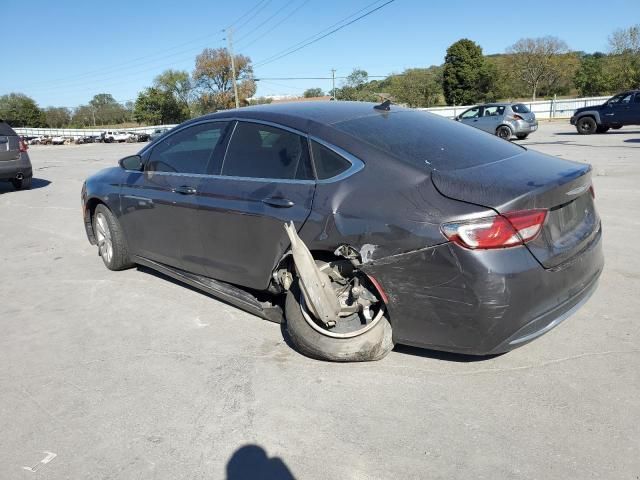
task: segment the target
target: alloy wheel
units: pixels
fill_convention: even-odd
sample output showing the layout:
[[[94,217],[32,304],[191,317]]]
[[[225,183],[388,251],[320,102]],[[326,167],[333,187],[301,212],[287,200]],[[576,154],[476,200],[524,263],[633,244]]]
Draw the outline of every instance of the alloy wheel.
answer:
[[[100,255],[102,256],[106,263],[110,263],[113,256],[113,247],[111,234],[106,217],[101,213],[96,214],[96,236]]]

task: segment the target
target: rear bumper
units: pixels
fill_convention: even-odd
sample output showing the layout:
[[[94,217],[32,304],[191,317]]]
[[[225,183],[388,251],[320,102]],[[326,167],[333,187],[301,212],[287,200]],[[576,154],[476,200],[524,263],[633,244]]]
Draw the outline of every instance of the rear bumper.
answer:
[[[530,134],[538,129],[538,124],[537,120],[532,123],[522,120],[518,121],[512,122],[513,129],[513,133],[517,135],[520,134]]]
[[[0,161],[0,180],[10,180],[15,178],[20,172],[24,177],[28,177],[32,176],[32,166],[28,154],[22,153],[19,160]]]
[[[566,263],[552,270],[542,268],[525,246],[501,250],[471,251],[449,243],[395,257],[378,263],[365,265],[362,269],[376,277],[389,297],[389,312],[395,342],[438,350],[477,355],[484,355],[505,352],[526,344],[555,327],[579,308],[595,290],[604,265],[600,230],[588,246],[578,255]]]

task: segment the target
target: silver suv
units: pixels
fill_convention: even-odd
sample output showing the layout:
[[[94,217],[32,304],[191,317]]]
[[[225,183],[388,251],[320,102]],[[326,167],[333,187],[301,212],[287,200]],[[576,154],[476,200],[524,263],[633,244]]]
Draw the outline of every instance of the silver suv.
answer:
[[[526,105],[519,103],[491,103],[473,107],[465,111],[456,117],[455,120],[496,135],[506,140],[510,140],[515,135],[519,140],[523,140],[531,133],[537,130],[538,124],[534,113],[529,110]]]
[[[7,180],[11,182],[16,190],[27,189],[31,188],[32,174],[32,166],[27,151],[27,145],[8,124],[0,120],[0,180]]]

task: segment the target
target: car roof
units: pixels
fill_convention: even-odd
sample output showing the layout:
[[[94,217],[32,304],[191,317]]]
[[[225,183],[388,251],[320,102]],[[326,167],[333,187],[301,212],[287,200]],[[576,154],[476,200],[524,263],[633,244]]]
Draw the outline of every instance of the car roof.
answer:
[[[323,102],[294,102],[279,104],[269,104],[222,111],[206,115],[195,120],[230,118],[262,120],[276,123],[303,131],[309,131],[319,126],[327,126],[356,118],[377,115],[385,115],[385,111],[373,109],[378,103],[343,101],[325,101]],[[410,111],[410,109],[392,105],[390,111]]]

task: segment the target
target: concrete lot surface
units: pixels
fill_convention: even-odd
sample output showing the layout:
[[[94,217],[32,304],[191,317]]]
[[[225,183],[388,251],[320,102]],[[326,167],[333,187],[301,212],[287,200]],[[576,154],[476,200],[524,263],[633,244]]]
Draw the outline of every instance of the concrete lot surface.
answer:
[[[593,164],[597,204],[604,223],[606,265],[597,293],[576,315],[533,343],[506,355],[478,361],[400,346],[380,363],[330,364],[307,359],[286,346],[279,327],[143,269],[109,272],[85,237],[80,210],[80,190],[84,177],[141,148],[140,144],[33,147],[34,189],[15,193],[7,183],[0,185],[0,479],[175,479],[264,478],[247,472],[259,470],[266,478],[333,479],[591,479],[638,479],[640,468],[640,128],[627,128],[602,135],[580,136],[566,123],[542,123],[539,131],[523,144],[543,152]]]

